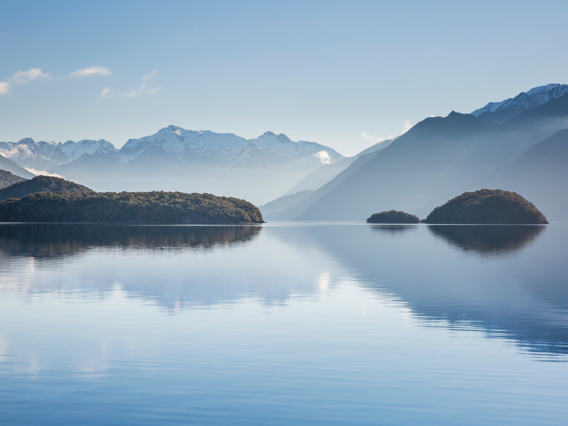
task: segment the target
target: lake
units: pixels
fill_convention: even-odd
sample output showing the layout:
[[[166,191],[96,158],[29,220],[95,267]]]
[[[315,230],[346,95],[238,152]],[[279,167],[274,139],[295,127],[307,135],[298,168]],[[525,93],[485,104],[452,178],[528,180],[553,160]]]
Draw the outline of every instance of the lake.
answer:
[[[300,424],[566,424],[568,417],[568,225],[530,226],[447,226],[277,223],[254,227],[64,225],[0,225],[0,425],[35,424]]]

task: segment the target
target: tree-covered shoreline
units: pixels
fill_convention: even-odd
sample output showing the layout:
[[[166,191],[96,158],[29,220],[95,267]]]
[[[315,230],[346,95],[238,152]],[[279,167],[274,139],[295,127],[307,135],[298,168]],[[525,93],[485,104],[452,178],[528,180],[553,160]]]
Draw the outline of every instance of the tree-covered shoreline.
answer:
[[[263,218],[257,207],[247,201],[230,197],[221,197],[209,194],[154,191],[153,192],[87,193],[66,193],[44,192],[34,193],[18,199],[8,199],[0,204],[0,221],[11,222],[108,222],[162,224],[220,224],[263,223]]]

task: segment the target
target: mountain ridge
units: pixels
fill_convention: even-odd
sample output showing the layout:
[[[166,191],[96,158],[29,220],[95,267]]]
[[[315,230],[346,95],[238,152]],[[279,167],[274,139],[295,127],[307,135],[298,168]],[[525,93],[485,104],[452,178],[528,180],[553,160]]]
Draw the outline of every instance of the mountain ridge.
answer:
[[[568,94],[568,85],[555,83],[535,87],[525,92],[520,93],[514,97],[506,99],[502,101],[490,102],[484,106],[471,112],[471,114],[489,122],[502,123],[521,114],[526,111],[547,103],[562,96]]]
[[[453,111],[445,117],[431,117],[421,121],[403,135],[397,137],[389,147],[359,159],[313,193],[297,197],[298,202],[295,207],[290,205],[291,197],[286,200],[285,211],[291,216],[278,218],[286,220],[362,220],[374,211],[395,209],[425,214],[454,194],[479,188],[480,181],[484,186],[503,187],[492,178],[487,179],[540,141],[562,128],[568,128],[568,93],[523,112],[502,124],[494,123],[471,114],[463,114]],[[554,221],[563,217],[568,218],[568,210],[556,208],[551,211],[547,209],[547,203],[530,194]],[[562,198],[558,184],[549,181],[548,197]],[[509,186],[504,187],[524,194],[523,188]],[[274,199],[269,208],[273,209],[279,204]],[[543,175],[549,174],[549,170],[540,170]],[[560,170],[563,177],[566,171]]]

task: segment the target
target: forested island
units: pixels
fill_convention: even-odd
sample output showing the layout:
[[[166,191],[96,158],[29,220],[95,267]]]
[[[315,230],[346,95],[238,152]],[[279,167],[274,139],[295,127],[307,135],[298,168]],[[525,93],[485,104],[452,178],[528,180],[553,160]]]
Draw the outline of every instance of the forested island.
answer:
[[[534,205],[517,193],[501,190],[482,189],[477,191],[464,193],[450,200],[443,205],[434,209],[423,222],[431,224],[548,224],[547,219]]]
[[[107,222],[173,224],[220,224],[263,223],[263,218],[258,208],[245,200],[229,197],[223,197],[207,194],[156,191],[150,192],[141,192],[99,193],[77,184],[58,178],[42,176],[28,181],[17,183],[0,191],[0,200],[5,199],[0,204],[0,221],[7,222]]]
[[[367,223],[381,224],[408,224],[419,223],[419,218],[412,214],[401,211],[390,210],[376,213],[372,215],[367,219]]]

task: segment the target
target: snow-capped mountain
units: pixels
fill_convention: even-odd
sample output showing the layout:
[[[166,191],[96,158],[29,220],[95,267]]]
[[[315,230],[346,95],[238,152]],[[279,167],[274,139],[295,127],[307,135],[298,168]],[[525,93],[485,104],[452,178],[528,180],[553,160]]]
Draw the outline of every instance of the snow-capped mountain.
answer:
[[[120,162],[124,164],[134,162],[138,159],[147,157],[166,156],[193,162],[226,164],[232,167],[265,166],[283,162],[294,163],[294,166],[311,163],[318,165],[330,163],[342,158],[340,154],[330,148],[314,142],[299,141],[295,142],[290,140],[286,135],[267,132],[257,138],[249,140],[231,133],[218,133],[210,131],[201,131],[187,130],[177,126],[171,125],[160,130],[155,134],[137,139],[131,139],[119,150]]]
[[[483,107],[476,110],[471,113],[481,119],[495,123],[502,123],[522,113],[538,106],[543,105],[553,100],[568,94],[568,85],[560,84],[550,84],[533,88],[527,92],[523,92],[512,98],[497,102],[491,102]]]
[[[325,164],[330,164],[345,158],[331,148],[314,142],[290,140],[286,135],[267,132],[253,139],[247,139],[231,133],[218,133],[210,131],[187,130],[177,126],[170,125],[149,136],[128,140],[120,150],[96,150],[92,154],[84,155],[63,165],[54,167],[51,171],[99,190],[178,190],[188,192],[205,192],[242,197],[253,202],[265,202],[283,193],[286,189]]]
[[[502,103],[488,105],[474,114],[463,114],[452,112],[445,117],[430,117],[418,123],[383,149],[361,156],[314,191],[305,191],[288,194],[261,207],[264,218],[283,220],[363,220],[373,212],[394,209],[425,215],[435,207],[463,192],[484,188],[498,188],[516,191],[536,203],[550,220],[568,220],[568,204],[565,193],[568,180],[567,153],[568,134],[559,130],[568,129],[568,85],[553,84],[532,89]],[[499,111],[503,113],[499,121],[494,120]],[[511,114],[509,120],[505,119],[505,113]]]
[[[35,141],[31,138],[26,138],[16,142],[0,142],[0,154],[23,167],[36,169],[49,170],[62,165],[73,161],[84,155],[91,155],[98,152],[115,152],[116,148],[109,142],[105,140],[87,140],[59,142]]]

